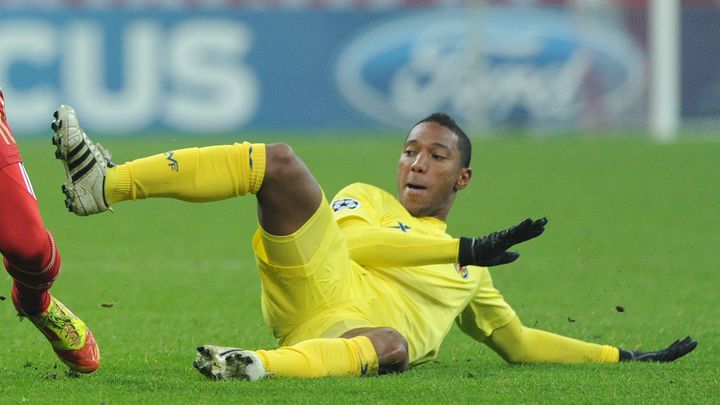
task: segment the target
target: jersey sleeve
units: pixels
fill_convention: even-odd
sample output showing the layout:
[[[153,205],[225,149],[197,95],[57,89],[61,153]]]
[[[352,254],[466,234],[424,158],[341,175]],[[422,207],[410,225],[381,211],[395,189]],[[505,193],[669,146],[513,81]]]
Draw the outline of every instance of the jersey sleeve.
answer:
[[[347,241],[350,258],[361,265],[377,267],[400,267],[450,263],[456,263],[459,244],[458,239],[436,237],[401,233],[381,226],[382,218],[389,202],[383,201],[387,198],[381,190],[351,185],[340,192],[332,202],[337,221]]]
[[[377,267],[401,267],[453,263],[457,262],[457,257],[459,246],[459,239],[436,238],[422,235],[411,235],[395,232],[385,228],[371,226],[366,222],[360,219],[347,219],[340,224],[348,245],[350,258],[361,265]]]
[[[370,224],[379,226],[381,218],[379,214],[383,211],[381,193],[372,187],[361,183],[355,183],[346,187],[336,194],[331,203],[335,218],[338,223],[342,222],[345,218],[358,218],[363,220]]]

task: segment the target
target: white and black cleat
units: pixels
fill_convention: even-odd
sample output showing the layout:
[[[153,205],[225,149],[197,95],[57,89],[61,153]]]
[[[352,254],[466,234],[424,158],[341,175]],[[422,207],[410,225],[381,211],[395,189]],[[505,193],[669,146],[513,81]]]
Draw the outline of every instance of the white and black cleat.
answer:
[[[51,126],[54,133],[52,142],[56,147],[55,155],[57,159],[61,160],[65,168],[67,179],[61,190],[66,195],[65,204],[68,210],[78,215],[85,216],[111,210],[105,199],[104,192],[104,179],[107,168],[113,166],[110,151],[98,144],[93,143],[85,133],[80,126],[74,109],[67,105],[61,105],[53,115]]]
[[[208,378],[214,380],[222,380],[235,379],[252,381],[256,381],[266,377],[264,366],[259,358],[254,352],[237,348],[216,346],[212,345],[205,345],[197,348],[197,355],[193,365],[199,372]]]

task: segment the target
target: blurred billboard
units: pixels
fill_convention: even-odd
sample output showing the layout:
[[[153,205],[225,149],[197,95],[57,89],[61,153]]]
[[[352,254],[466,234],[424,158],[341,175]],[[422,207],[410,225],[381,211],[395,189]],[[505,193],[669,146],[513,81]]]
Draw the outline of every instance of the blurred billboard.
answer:
[[[283,129],[405,127],[433,111],[448,111],[466,125],[494,128],[517,127],[569,130],[644,126],[647,119],[648,78],[646,5],[641,1],[593,1],[589,7],[573,1],[492,1],[488,2],[387,0],[161,1],[112,0],[18,1],[0,0],[0,81],[16,131],[36,132],[46,130],[49,112],[61,103],[71,104],[81,112],[86,128],[109,133],[160,131],[218,132],[245,129]],[[720,114],[720,7],[709,4],[689,7],[683,11],[682,109],[684,117],[717,119]]]

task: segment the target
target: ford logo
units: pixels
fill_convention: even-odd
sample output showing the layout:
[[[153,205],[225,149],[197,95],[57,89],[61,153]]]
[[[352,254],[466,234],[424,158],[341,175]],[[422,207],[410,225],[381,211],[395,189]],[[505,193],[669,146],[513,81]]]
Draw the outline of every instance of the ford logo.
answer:
[[[645,85],[643,53],[626,31],[620,18],[610,13],[589,16],[560,9],[505,7],[481,7],[428,12],[399,18],[374,27],[356,37],[339,55],[336,72],[339,89],[347,101],[359,111],[385,124],[406,126],[435,111],[446,111],[463,122],[478,126],[539,124],[551,127],[591,126],[637,122],[643,120]]]

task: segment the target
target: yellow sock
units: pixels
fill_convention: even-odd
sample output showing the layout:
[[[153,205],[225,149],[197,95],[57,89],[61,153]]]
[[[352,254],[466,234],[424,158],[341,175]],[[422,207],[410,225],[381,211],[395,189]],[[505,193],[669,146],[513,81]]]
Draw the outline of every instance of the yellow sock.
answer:
[[[487,343],[508,361],[515,363],[617,363],[619,359],[619,350],[612,346],[590,343],[531,328],[524,327],[516,317],[511,323],[494,331],[491,337]]]
[[[265,144],[252,144],[245,142],[241,144],[182,149],[131,161],[108,169],[105,178],[105,195],[107,203],[111,205],[119,201],[141,199],[155,197],[166,197],[195,202],[203,202],[220,200],[250,193],[257,193],[263,181],[266,161]]]
[[[353,376],[376,374],[378,369],[378,358],[371,341],[365,336],[358,336],[350,339],[340,338],[320,338],[308,340],[292,346],[288,346],[273,350],[259,350],[255,351],[263,363],[267,372],[272,373],[276,376],[293,377]]]

